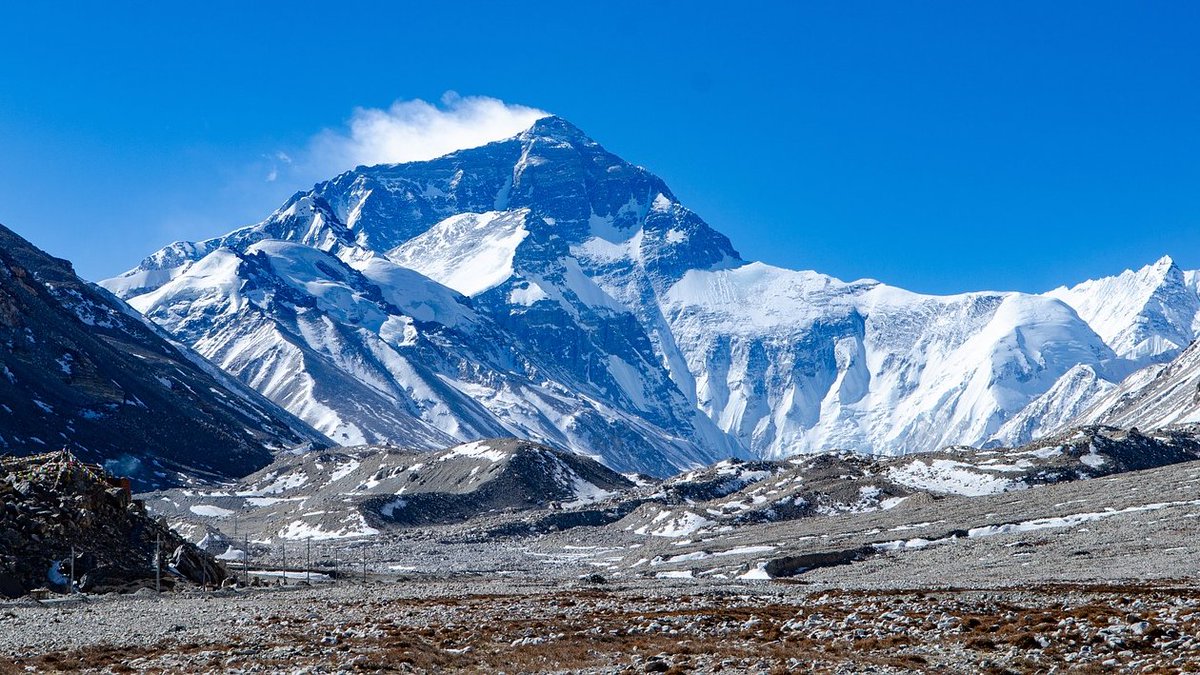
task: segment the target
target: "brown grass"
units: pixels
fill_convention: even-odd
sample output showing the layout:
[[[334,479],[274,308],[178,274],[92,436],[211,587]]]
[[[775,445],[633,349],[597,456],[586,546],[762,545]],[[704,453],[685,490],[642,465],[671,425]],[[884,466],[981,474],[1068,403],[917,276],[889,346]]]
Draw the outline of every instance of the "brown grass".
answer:
[[[833,602],[796,598],[793,604],[758,599],[681,596],[664,609],[661,599],[597,590],[529,596],[477,595],[368,603],[352,608],[329,607],[327,627],[267,612],[256,617],[259,628],[242,643],[169,643],[150,648],[95,647],[6,663],[0,659],[0,675],[19,672],[22,667],[67,672],[84,668],[124,672],[128,661],[169,664],[165,659],[190,655],[197,670],[219,670],[257,665],[269,670],[287,670],[305,665],[331,670],[352,669],[359,672],[391,672],[401,669],[484,673],[499,671],[535,672],[613,667],[642,672],[645,658],[664,653],[666,672],[688,672],[698,667],[716,668],[724,659],[782,674],[796,658],[807,672],[832,672],[838,668],[931,671],[948,667],[994,673],[1038,671],[1059,662],[1066,651],[1088,642],[1077,623],[1088,622],[1093,632],[1113,618],[1130,622],[1134,600],[1141,599],[1148,608],[1163,607],[1176,590],[1137,585],[1110,585],[1097,592],[1093,587],[1060,585],[1013,594],[956,591],[830,592]],[[807,630],[784,629],[784,623],[820,613],[823,626],[842,620],[861,607],[875,613],[891,608],[930,630],[925,612],[946,613],[960,620],[956,630],[938,635],[938,644],[921,645],[920,638],[902,626],[883,627],[887,632],[856,639],[848,632],[831,639],[810,639]],[[1150,655],[1161,628],[1153,628],[1142,638],[1127,636],[1124,648]],[[284,644],[300,652],[285,659],[265,659],[260,652]],[[677,634],[639,631],[653,621],[674,628]],[[1057,639],[1051,635],[1068,616],[1078,622]],[[416,616],[449,616],[445,623],[420,623]],[[337,644],[323,644],[320,637],[336,627]],[[547,640],[538,644],[512,644],[529,635]],[[938,662],[939,645],[965,649],[941,652],[949,660]],[[1197,621],[1175,626],[1181,632],[1198,630]],[[337,622],[337,615],[372,618]],[[1022,650],[1016,658],[1009,656],[1010,646]],[[1073,670],[1087,672],[1088,666],[1077,663]],[[1096,638],[1097,651],[1108,648]],[[1044,649],[1038,635],[1051,642]],[[933,649],[929,657],[916,651]],[[758,624],[744,626],[753,617]]]

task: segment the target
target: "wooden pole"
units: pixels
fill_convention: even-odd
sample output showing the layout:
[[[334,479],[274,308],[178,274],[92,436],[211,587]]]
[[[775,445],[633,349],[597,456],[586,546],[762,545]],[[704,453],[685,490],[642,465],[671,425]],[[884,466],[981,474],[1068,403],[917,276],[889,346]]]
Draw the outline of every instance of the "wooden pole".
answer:
[[[161,593],[161,532],[156,535],[155,561],[156,581],[156,592]]]

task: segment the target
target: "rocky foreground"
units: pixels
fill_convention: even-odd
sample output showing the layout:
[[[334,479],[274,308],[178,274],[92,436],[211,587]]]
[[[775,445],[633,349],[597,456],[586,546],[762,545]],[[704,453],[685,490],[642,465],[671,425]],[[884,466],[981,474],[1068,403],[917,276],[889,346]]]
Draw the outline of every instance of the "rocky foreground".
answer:
[[[793,583],[608,585],[577,582],[563,585],[459,579],[407,580],[323,587],[190,594],[122,596],[50,606],[27,601],[0,606],[0,673],[29,671],[156,672],[406,672],[440,670],[475,672],[972,672],[1043,672],[1064,668],[1086,672],[1175,672],[1200,670],[1200,594],[1195,584],[1051,585],[1025,589],[854,591],[815,590]]]
[[[665,493],[611,523],[519,529],[514,524],[575,515],[572,509],[490,512],[464,522],[389,529],[376,534],[251,542],[249,560],[233,554],[237,538],[225,542],[230,569],[270,583],[287,573],[294,583],[312,573],[313,585],[200,592],[185,584],[168,594],[105,595],[0,603],[0,671],[187,672],[345,672],[362,671],[573,672],[1200,672],[1200,550],[1195,537],[1200,519],[1200,462],[1179,463],[980,496],[914,494],[871,510],[843,510],[786,520],[745,522],[727,517],[694,487],[764,472],[736,504],[796,497],[792,476],[726,463],[683,483],[644,486]],[[1016,478],[1042,469],[1022,455],[1009,465],[946,459],[932,463],[974,484],[984,467]],[[231,524],[215,494],[169,494],[154,499],[224,526]],[[1091,441],[1081,456],[1056,446],[1030,458],[1087,466],[1116,460]],[[372,478],[383,468],[334,462],[320,470],[349,476],[366,468]],[[302,495],[250,496],[306,512]],[[475,469],[462,464],[464,490]],[[297,473],[272,477],[299,484]],[[604,500],[580,508],[601,509]]]
[[[0,597],[21,597],[30,592],[49,593],[133,591],[141,587],[159,585],[171,589],[177,584],[220,584],[226,577],[225,569],[209,555],[183,539],[162,521],[151,517],[140,500],[134,500],[127,485],[97,466],[84,463],[66,451],[18,458],[0,456]]]

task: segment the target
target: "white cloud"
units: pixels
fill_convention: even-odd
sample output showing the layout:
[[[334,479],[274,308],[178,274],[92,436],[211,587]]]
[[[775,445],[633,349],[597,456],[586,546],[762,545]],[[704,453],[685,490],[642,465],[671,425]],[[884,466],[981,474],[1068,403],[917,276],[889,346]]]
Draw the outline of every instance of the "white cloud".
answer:
[[[396,101],[387,109],[356,108],[345,130],[325,130],[314,139],[309,150],[311,169],[327,177],[356,166],[426,160],[441,156],[457,150],[476,147],[515,135],[549,113],[530,107],[507,103],[498,99],[482,96],[461,96],[449,91],[437,105],[419,99]]]
[[[282,164],[286,167],[290,167],[293,163],[292,158],[285,152],[279,151],[269,155],[263,155],[265,161],[269,166],[265,178],[266,182],[275,182],[280,176],[279,166]]]

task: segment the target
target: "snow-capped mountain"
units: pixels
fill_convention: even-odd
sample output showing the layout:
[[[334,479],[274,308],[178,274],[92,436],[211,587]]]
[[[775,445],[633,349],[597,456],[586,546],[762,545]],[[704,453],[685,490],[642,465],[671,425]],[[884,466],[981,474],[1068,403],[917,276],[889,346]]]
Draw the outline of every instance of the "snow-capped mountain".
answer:
[[[131,476],[142,487],[176,484],[194,477],[235,477],[260,468],[272,460],[271,450],[303,445],[327,445],[329,440],[179,344],[108,293],[77,278],[68,262],[51,257],[0,225],[0,454],[28,454],[68,448],[85,461],[106,464],[119,474]]]
[[[515,435],[600,456],[617,468],[660,474],[746,452],[692,405],[660,360],[660,344],[671,346],[669,332],[643,330],[640,317],[600,287],[569,248],[596,229],[613,239],[646,230],[647,263],[633,273],[664,286],[687,266],[657,252],[660,247],[683,249],[677,256],[712,267],[737,259],[728,241],[675,202],[659,179],[616,158],[561,120],[548,118],[517,138],[427,162],[359,169],[296,196],[264,222],[200,244],[176,244],[149,257],[138,269],[103,284],[218,364],[340,442],[348,444],[389,440],[424,447],[445,446],[450,440]],[[695,234],[683,242],[665,242],[667,232]],[[673,360],[687,381],[685,366],[677,353]]]
[[[1015,444],[1076,414],[1090,398],[1147,361],[1164,360],[1185,343],[1198,306],[1192,278],[1170,265],[1041,295],[985,292],[942,297],[916,294],[868,280],[847,283],[815,272],[796,272],[743,261],[729,240],[680,203],[660,178],[613,155],[563,119],[548,116],[514,138],[422,162],[357,168],[296,195],[265,221],[204,242],[171,244],[105,286],[234,375],[336,440],[349,444],[388,440],[425,448],[491,436],[513,435],[596,456],[616,469],[663,475],[730,456],[780,457],[832,448],[891,455],[1004,439]]]
[[[1105,373],[1082,363],[1066,373],[1057,383],[1006,422],[992,440],[1009,445],[1024,443],[1073,426],[1097,423],[1152,428],[1169,423],[1196,421],[1196,410],[1178,393],[1188,380],[1196,378],[1187,348],[1200,333],[1200,295],[1197,272],[1181,270],[1169,256],[1138,270],[1127,270],[1116,276],[1087,281],[1071,288],[1058,288],[1046,294],[1069,303],[1122,359]],[[1177,358],[1178,363],[1165,368],[1162,364]]]
[[[1176,356],[1195,339],[1200,329],[1200,294],[1197,290],[1197,273],[1182,271],[1169,256],[1137,271],[1128,270],[1117,276],[1088,281],[1070,288],[1061,287],[1046,294],[1061,299],[1075,309],[1117,354],[1140,365],[1164,362]]]
[[[976,293],[941,297],[915,294],[871,281],[846,283],[813,272],[794,272],[755,263],[731,270],[689,272],[664,298],[665,313],[697,379],[698,404],[724,428],[762,456],[776,457],[835,448],[893,454],[933,450],[954,443],[983,444],[1011,417],[1078,363],[1106,372],[1118,358],[1068,306],[1050,298],[1016,293]]]
[[[1138,371],[1091,401],[1091,405],[1075,419],[1082,423],[1153,429],[1172,424],[1187,424],[1200,422],[1200,342],[1194,342],[1169,364],[1155,364]]]

